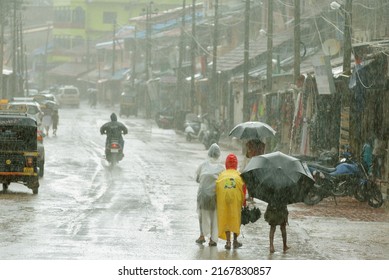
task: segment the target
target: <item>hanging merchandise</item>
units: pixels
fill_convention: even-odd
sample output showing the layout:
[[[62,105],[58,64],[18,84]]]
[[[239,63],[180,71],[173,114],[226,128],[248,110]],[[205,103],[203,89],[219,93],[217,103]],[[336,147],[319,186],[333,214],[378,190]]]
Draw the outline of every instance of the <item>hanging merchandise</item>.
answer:
[[[304,118],[302,126],[301,135],[300,153],[302,155],[307,155],[309,151],[309,144],[308,146],[309,140],[309,133],[308,124],[305,118]]]
[[[348,106],[344,106],[341,111],[340,130],[340,134],[339,147],[348,146],[350,145],[350,133],[349,135],[350,127],[350,107]]]
[[[266,122],[266,111],[265,113],[266,104],[263,96],[261,95],[260,94],[258,101],[258,119],[259,121]]]
[[[293,93],[287,93],[286,95],[285,93],[284,101],[281,109],[282,119],[284,124],[290,126],[292,125],[293,116],[294,110]]]
[[[253,102],[253,104],[251,108],[250,121],[256,121],[257,119],[257,113],[258,107],[256,102]]]
[[[296,110],[297,108],[297,110],[295,114],[295,126],[297,130],[300,126],[303,120],[303,94],[300,92],[298,95],[297,102]]]
[[[302,94],[303,93],[299,92],[296,99],[295,104],[295,108],[293,120],[293,125],[292,123],[291,129],[290,136],[291,134],[289,145],[289,153],[293,152],[292,151],[292,148],[295,141],[295,138],[298,133],[298,129],[301,121],[302,115]]]

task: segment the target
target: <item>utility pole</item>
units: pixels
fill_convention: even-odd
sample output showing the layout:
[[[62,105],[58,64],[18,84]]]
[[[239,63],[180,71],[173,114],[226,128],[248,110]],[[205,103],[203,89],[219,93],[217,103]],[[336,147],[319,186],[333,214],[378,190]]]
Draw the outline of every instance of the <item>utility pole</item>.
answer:
[[[294,0],[294,51],[294,83],[296,84],[298,79],[300,75],[300,65],[301,61],[300,56],[300,9],[300,0]]]
[[[351,75],[351,57],[352,49],[351,36],[352,14],[352,0],[346,0],[345,4],[344,13],[345,18],[344,33],[344,41],[343,62],[343,74],[347,75],[347,76]]]
[[[273,72],[272,68],[272,64],[273,44],[273,0],[268,0],[268,16],[267,45],[267,90],[269,93],[272,89],[272,72]]]
[[[192,0],[192,33],[191,54],[191,106],[193,110],[195,103],[195,81],[196,61],[195,62],[196,55],[196,43],[197,43],[195,39],[196,37],[196,9],[196,0]]]
[[[247,98],[248,96],[249,75],[249,41],[250,33],[249,35],[250,30],[249,26],[250,22],[250,1],[252,0],[246,0],[245,7],[245,19],[244,40],[244,69],[243,73],[244,77],[243,82],[243,99]],[[247,115],[248,114],[245,109],[244,113]],[[243,117],[246,119],[246,116]]]
[[[116,40],[115,35],[116,37],[116,20],[113,20],[113,27],[112,44],[113,44],[112,49],[112,76],[114,76],[115,72],[115,68],[116,52]]]
[[[154,1],[150,1],[147,5],[145,11],[146,9],[146,45],[145,56],[146,54],[145,61],[145,67],[146,80],[147,82],[150,78],[150,72],[151,52],[151,16],[152,14],[157,12],[157,9],[153,10]]]
[[[214,9],[215,9],[214,16],[214,27],[213,42],[212,69],[211,88],[212,86],[211,98],[209,101],[211,110],[214,112],[214,117],[210,113],[211,118],[218,120],[219,115],[218,114],[219,110],[218,89],[217,66],[217,57],[218,35],[218,0],[215,0],[215,4]]]
[[[176,75],[177,77],[177,83],[176,81],[177,87],[176,86],[177,101],[179,102],[179,106],[180,110],[183,110],[184,106],[184,100],[183,96],[184,92],[183,87],[183,81],[182,64],[183,60],[184,44],[185,24],[186,6],[186,2],[187,1],[183,0],[182,12],[181,27],[180,34],[179,49],[179,53],[177,71]]]
[[[0,98],[4,98],[6,96],[3,96],[3,70],[4,44],[4,26],[6,21],[5,18],[5,6],[3,1],[0,1]]]
[[[154,3],[153,1],[150,1],[147,5],[143,10],[146,14],[146,23],[145,30],[146,28],[145,41],[145,80],[146,84],[145,89],[145,104],[146,116],[147,118],[151,117],[152,105],[152,101],[150,97],[149,90],[147,83],[150,78],[150,72],[151,50],[151,18],[151,14],[157,11],[157,9],[154,10],[156,11],[152,11]]]
[[[10,93],[6,95],[11,95],[8,97],[13,97],[17,89],[16,84],[16,77],[17,65],[16,61],[17,57],[16,55],[17,43],[17,35],[16,28],[17,30],[16,17],[17,13],[16,12],[17,8],[17,4],[16,0],[14,0],[13,7],[12,31],[12,38],[13,36],[12,43],[12,73],[11,86],[9,92]]]
[[[24,60],[25,54],[23,36],[23,26],[22,15],[21,11],[19,11],[18,16],[18,30],[19,42],[18,46],[19,65],[18,69],[20,74],[25,79],[20,79],[18,85],[18,87],[19,91],[17,92],[18,96],[23,96],[24,94],[24,88],[23,83],[25,80],[25,84],[28,84],[28,81],[27,76],[24,75],[25,71],[26,68],[27,70],[27,65],[25,65],[25,58]]]
[[[185,25],[186,5],[186,1],[184,0],[182,2],[182,10],[181,23],[180,40],[178,48],[178,59],[177,74],[176,72],[177,78],[177,89],[176,87],[177,95],[177,102],[178,100],[180,110],[183,110],[185,106],[184,96],[183,83],[184,76],[182,72],[182,62],[184,54],[184,43]]]
[[[131,83],[134,90],[135,87],[135,80],[136,70],[137,46],[137,29],[135,25],[134,32],[134,39],[133,46],[132,61],[132,68]]]
[[[45,50],[44,55],[42,79],[42,85],[41,85],[44,90],[46,87],[46,77],[47,67],[48,53],[48,49],[49,39],[51,22],[47,22],[47,31],[46,35]]]
[[[148,5],[146,8],[146,41],[145,60],[145,65],[146,83],[149,79],[149,69],[150,53],[149,48],[150,50],[150,16],[151,18],[150,11],[150,4],[148,4]]]

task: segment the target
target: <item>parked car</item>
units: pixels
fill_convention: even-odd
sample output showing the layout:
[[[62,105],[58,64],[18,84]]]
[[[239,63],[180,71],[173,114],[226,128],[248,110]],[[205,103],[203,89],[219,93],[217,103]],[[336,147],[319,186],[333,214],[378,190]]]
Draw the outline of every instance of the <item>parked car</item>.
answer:
[[[29,97],[37,95],[39,92],[37,89],[25,89],[24,91],[24,95],[27,97]]]
[[[46,108],[58,109],[59,105],[59,103],[57,99],[54,94],[49,93],[43,94],[41,93],[33,97],[33,100],[39,103],[41,107],[42,110]]]
[[[35,118],[37,122],[38,126],[40,126],[42,122],[43,112],[41,109],[40,105],[38,102],[31,100],[24,100],[15,98],[9,102],[7,106],[7,110],[12,111],[18,112],[25,113]]]
[[[57,98],[60,105],[61,106],[72,106],[79,107],[80,103],[80,93],[78,88],[74,86],[63,86],[58,89],[58,91]]]

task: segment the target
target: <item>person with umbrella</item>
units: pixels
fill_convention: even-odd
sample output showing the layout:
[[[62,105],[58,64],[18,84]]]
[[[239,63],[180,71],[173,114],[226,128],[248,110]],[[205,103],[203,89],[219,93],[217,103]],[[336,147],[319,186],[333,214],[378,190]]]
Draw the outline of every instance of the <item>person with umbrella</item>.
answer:
[[[286,225],[288,224],[288,212],[287,205],[294,203],[303,202],[309,191],[313,188],[314,180],[306,164],[298,159],[280,152],[275,152],[258,156],[252,158],[242,173],[241,176],[246,184],[249,192],[256,198],[268,203],[264,217],[270,226],[269,241],[270,239],[270,253],[274,253],[274,236],[277,224],[281,230],[283,242],[283,248],[284,252],[288,250],[287,241]]]
[[[56,134],[58,126],[59,118],[58,109],[54,109],[52,115],[52,121],[53,135],[56,136]]]
[[[50,128],[52,125],[52,111],[54,111],[50,108],[46,107],[43,112],[44,114],[42,120],[42,125],[45,131],[47,136],[49,136],[49,132]]]
[[[233,248],[238,248],[243,245],[237,239],[240,233],[242,207],[244,203],[243,182],[240,173],[237,169],[238,163],[237,157],[233,154],[229,154],[226,159],[225,164],[226,170],[220,174],[216,182],[216,194],[217,214],[219,238],[226,240],[225,250],[231,249],[231,233],[233,233]]]
[[[260,155],[263,155],[265,151],[265,143],[264,143],[259,139],[249,139],[245,144],[246,151],[242,167],[241,166],[241,171],[243,171],[252,157]],[[253,197],[248,196],[248,201],[253,201]],[[246,197],[246,187],[244,184],[244,194]]]
[[[216,194],[215,190],[216,184],[216,180],[221,172],[225,170],[224,165],[218,161],[221,152],[219,146],[215,143],[210,146],[208,153],[208,159],[203,162],[196,170],[196,180],[199,184],[199,188],[197,194],[197,209],[199,220],[200,232],[200,236],[195,242],[201,244],[206,241],[204,237],[209,235],[209,246],[217,246],[218,235],[216,205]]]
[[[286,252],[289,248],[287,245],[287,235],[286,226],[288,223],[288,217],[289,211],[288,213],[287,205],[283,204],[279,204],[273,203],[275,204],[268,203],[264,216],[265,221],[270,225],[269,239],[270,247],[270,253],[275,253],[274,242],[274,238],[277,225],[279,225],[281,231],[283,243],[283,251]]]
[[[263,142],[259,139],[247,139],[249,140],[245,140],[245,142],[243,150],[244,158],[243,163],[241,167],[242,172],[252,157],[264,154],[265,150],[265,143]]]
[[[252,157],[264,154],[265,150],[265,143],[264,143],[259,139],[250,139],[250,140],[246,142],[247,151],[246,153],[246,157],[249,159],[253,158]]]
[[[277,132],[269,125],[265,123],[257,121],[246,121],[248,122],[241,123],[237,125],[229,132],[229,136],[238,138],[239,139],[245,141],[244,154],[245,155],[241,169],[242,170],[244,169],[252,157],[264,154],[265,150],[265,138],[274,138]],[[252,197],[249,196],[249,200],[253,201]]]

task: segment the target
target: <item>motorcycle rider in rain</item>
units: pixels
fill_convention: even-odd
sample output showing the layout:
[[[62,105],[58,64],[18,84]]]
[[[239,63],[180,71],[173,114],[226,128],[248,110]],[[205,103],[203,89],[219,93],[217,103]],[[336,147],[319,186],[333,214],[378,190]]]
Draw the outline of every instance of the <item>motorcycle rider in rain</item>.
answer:
[[[122,148],[122,153],[124,149],[124,140],[122,136],[122,134],[127,134],[128,130],[126,126],[122,123],[117,121],[117,117],[115,113],[112,113],[110,117],[111,121],[104,124],[100,129],[100,133],[102,134],[106,134],[107,135],[106,144],[106,148],[112,138],[114,138],[118,139],[120,144]]]

